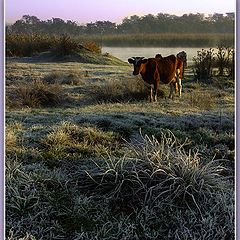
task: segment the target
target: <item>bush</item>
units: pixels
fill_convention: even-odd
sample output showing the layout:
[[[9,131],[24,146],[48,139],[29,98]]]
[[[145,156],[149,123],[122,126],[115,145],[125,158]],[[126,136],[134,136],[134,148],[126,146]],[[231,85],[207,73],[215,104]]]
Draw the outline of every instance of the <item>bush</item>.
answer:
[[[92,41],[87,41],[89,42],[85,42],[83,45],[83,47],[84,47],[92,52],[94,52],[99,54],[103,51],[102,50],[99,44],[96,43]]]
[[[66,35],[64,35],[55,40],[55,45],[52,51],[53,54],[58,57],[62,57],[64,56],[71,55],[78,52],[79,48],[79,46],[77,42],[73,39]]]
[[[211,79],[213,72],[214,55],[214,50],[210,48],[209,50],[202,49],[202,50],[197,52],[197,57],[195,57],[193,58],[194,64],[193,68],[194,72],[194,76],[197,80],[205,82],[209,81]]]
[[[217,53],[214,53],[214,50],[210,48],[209,50],[203,49],[202,50],[197,52],[197,56],[193,58],[194,63],[193,67],[194,75],[195,79],[196,79],[203,82],[209,82],[209,80],[211,80],[213,75],[215,75],[213,69],[216,68],[218,69],[217,74],[220,76],[228,75],[226,76],[234,77],[235,65],[234,53],[234,49],[225,46],[221,44],[217,46]]]
[[[234,72],[234,51],[232,48],[224,46],[222,44],[217,47],[218,52],[217,53],[216,66],[218,69],[218,75],[223,76],[225,75],[225,70],[228,76],[233,76]]]

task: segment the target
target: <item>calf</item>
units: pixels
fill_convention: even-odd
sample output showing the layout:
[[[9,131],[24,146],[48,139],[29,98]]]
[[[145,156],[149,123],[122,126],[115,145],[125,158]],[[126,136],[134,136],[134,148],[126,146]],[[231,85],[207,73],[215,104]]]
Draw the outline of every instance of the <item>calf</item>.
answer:
[[[145,57],[133,57],[128,59],[129,64],[133,64],[134,68],[133,75],[137,75],[140,73],[142,77],[143,80],[151,86],[152,85],[154,86],[153,91],[154,89],[154,96],[152,96],[152,89],[150,86],[150,102],[155,101],[157,101],[157,93],[160,83],[160,82],[164,84],[170,84],[170,93],[169,97],[173,97],[173,88],[176,84],[176,82],[178,82],[176,75],[177,67],[177,58],[173,55],[170,56],[166,58],[162,59],[151,58],[145,59],[143,58]]]

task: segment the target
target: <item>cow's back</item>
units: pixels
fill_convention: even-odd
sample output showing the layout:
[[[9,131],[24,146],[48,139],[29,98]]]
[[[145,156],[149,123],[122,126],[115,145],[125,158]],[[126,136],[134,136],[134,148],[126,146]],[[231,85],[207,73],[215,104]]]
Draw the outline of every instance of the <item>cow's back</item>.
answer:
[[[177,59],[174,55],[170,55],[170,56],[159,59],[156,59],[158,66],[158,70],[160,77],[160,81],[166,84],[167,84],[174,79],[176,73],[177,65]]]

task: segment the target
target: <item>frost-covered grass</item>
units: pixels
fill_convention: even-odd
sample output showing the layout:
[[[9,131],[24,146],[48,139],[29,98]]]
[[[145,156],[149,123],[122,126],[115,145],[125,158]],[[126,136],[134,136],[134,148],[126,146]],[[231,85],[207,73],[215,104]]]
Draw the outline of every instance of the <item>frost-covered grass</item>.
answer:
[[[183,95],[181,99],[176,96],[174,101],[164,97],[169,93],[169,86],[160,86],[161,90],[158,103],[149,103],[145,98],[146,90],[140,79],[133,76],[131,66],[111,66],[75,63],[29,63],[16,61],[7,63],[6,68],[6,217],[6,236],[10,239],[228,239],[234,239],[234,153],[234,83],[230,80],[224,80],[224,86],[219,86],[220,79],[213,85],[201,84],[193,81],[189,69],[183,82]],[[48,90],[56,85],[61,89],[61,97],[55,105],[36,105],[22,104],[18,89],[28,86],[33,87],[36,82]]]

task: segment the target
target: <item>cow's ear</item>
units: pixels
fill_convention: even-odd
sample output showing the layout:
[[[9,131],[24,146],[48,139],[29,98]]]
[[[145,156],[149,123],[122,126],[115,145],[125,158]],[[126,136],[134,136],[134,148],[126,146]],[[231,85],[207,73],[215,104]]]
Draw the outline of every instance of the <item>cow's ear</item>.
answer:
[[[148,59],[142,59],[141,62],[142,63],[144,64],[148,62]]]
[[[134,63],[134,60],[131,58],[129,58],[128,61],[131,65],[132,64]]]

